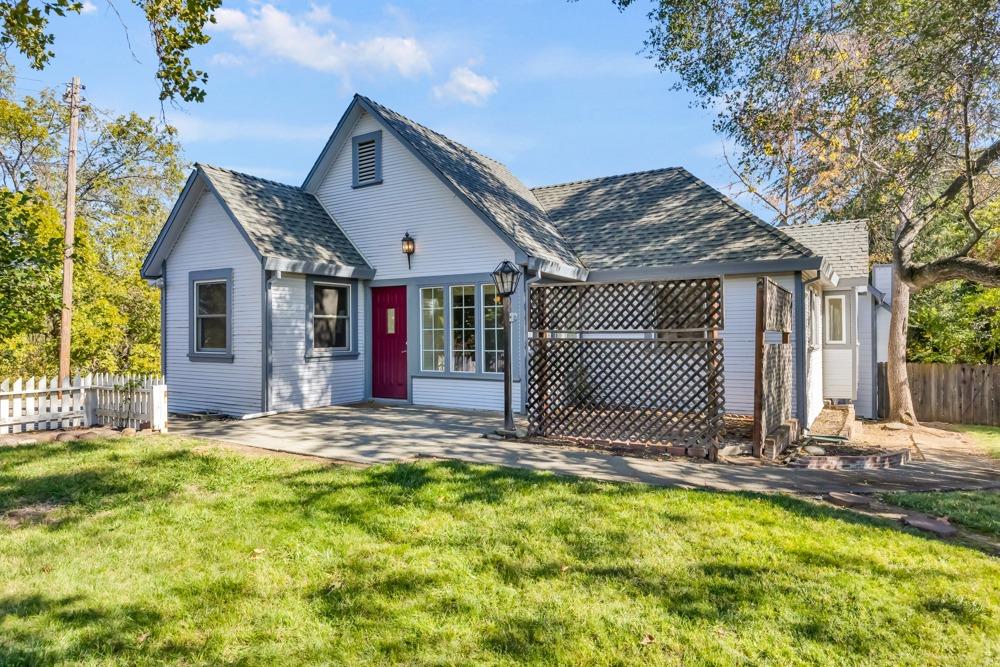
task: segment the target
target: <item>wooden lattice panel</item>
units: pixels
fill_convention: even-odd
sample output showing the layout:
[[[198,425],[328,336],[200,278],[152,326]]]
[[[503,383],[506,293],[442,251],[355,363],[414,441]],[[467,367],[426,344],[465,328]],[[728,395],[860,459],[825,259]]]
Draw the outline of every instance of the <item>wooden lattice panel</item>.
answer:
[[[724,405],[722,369],[723,349],[722,340],[588,339],[532,338],[529,343],[531,380],[528,392],[529,431],[536,435],[572,437],[613,442],[707,444],[715,442],[723,425]]]
[[[723,342],[714,335],[722,325],[722,291],[720,278],[690,280],[533,286],[530,295],[530,317],[528,406],[529,432],[536,435],[633,444],[715,445],[723,427],[724,404],[723,381]]]
[[[531,290],[530,328],[538,332],[553,331],[577,332],[582,331],[684,331],[721,329],[723,325],[722,290],[720,277],[687,280],[608,283],[583,283],[563,285],[534,285]]]

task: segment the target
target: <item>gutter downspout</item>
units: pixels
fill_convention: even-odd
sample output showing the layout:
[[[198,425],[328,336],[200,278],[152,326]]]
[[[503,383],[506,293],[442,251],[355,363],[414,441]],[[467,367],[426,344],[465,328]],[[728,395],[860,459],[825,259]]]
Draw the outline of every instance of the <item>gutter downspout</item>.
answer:
[[[530,289],[533,284],[539,282],[542,278],[542,273],[541,269],[535,269],[535,275],[525,281],[524,286],[523,315],[523,324],[522,329],[523,333],[521,387],[521,414],[527,414],[527,398],[529,377],[528,373],[529,339]]]
[[[794,280],[795,348],[796,400],[796,413],[802,432],[808,428],[807,372],[806,374],[807,355],[805,298],[805,286],[814,281],[819,279],[819,275],[804,283],[802,279],[802,271],[796,271]]]

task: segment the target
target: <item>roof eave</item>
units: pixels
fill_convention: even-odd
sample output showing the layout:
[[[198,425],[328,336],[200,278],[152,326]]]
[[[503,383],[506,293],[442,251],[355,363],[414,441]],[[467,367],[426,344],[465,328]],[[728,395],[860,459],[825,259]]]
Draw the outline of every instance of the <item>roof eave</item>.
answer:
[[[327,262],[306,260],[298,260],[282,257],[269,256],[264,259],[264,268],[267,270],[345,278],[364,279],[373,279],[377,270],[367,266],[353,266]]]
[[[559,278],[577,281],[588,281],[589,270],[584,267],[577,267],[560,262],[557,262],[536,257],[529,257],[526,262],[528,269],[544,274],[550,277]]]
[[[160,256],[162,251],[166,249],[165,245],[176,221],[181,215],[181,211],[194,205],[194,199],[189,200],[191,194],[199,180],[199,170],[194,168],[189,175],[181,192],[174,204],[168,217],[143,261],[140,270],[141,277],[145,279],[153,279],[162,277],[162,265],[164,257]]]
[[[814,256],[771,260],[707,261],[655,267],[631,267],[615,269],[591,269],[587,278],[588,282],[611,282],[623,280],[657,280],[698,278],[722,275],[752,275],[782,273],[790,273],[798,271],[818,271],[824,281],[837,278],[823,258]]]

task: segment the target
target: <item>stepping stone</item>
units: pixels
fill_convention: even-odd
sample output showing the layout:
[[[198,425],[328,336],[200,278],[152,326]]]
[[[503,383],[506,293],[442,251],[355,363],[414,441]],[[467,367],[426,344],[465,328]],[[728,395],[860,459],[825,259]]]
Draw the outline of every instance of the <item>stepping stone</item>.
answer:
[[[873,502],[873,498],[857,494],[842,492],[830,492],[827,497],[831,503],[848,508],[870,506]]]
[[[808,445],[803,448],[805,452],[811,455],[815,455],[820,456],[825,454],[825,450],[823,448],[816,445]]]
[[[957,534],[957,529],[945,520],[937,519],[927,516],[917,515],[903,517],[903,524],[937,534],[943,537],[950,537]]]

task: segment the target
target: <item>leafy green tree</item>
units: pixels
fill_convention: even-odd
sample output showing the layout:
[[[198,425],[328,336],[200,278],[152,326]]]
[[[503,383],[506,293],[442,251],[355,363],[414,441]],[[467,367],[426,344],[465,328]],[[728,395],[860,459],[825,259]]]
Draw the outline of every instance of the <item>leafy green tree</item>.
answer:
[[[736,171],[753,190],[785,205],[779,221],[841,215],[852,207],[860,207],[880,234],[888,239],[895,272],[889,351],[890,418],[916,423],[905,367],[910,292],[955,279],[1000,286],[1000,266],[988,257],[995,217],[984,213],[996,194],[1000,181],[991,172],[1000,157],[1000,4],[993,0],[661,0],[654,2],[646,47],[660,68],[678,73],[680,86],[693,92],[705,107],[719,110],[715,126],[737,146]],[[623,9],[636,0],[614,0]]]
[[[160,100],[204,101],[205,95],[204,85],[209,75],[193,66],[189,54],[194,47],[208,43],[210,36],[205,32],[206,24],[215,22],[214,13],[221,5],[221,0],[130,0],[144,13],[158,61],[156,76],[160,84]],[[0,50],[15,49],[23,55],[34,69],[43,69],[54,55],[51,49],[55,40],[49,29],[49,22],[52,17],[65,17],[80,13],[84,4],[77,0],[0,0]],[[110,0],[105,0],[113,9],[115,4]]]
[[[42,330],[47,319],[60,305],[62,245],[62,224],[58,213],[44,193],[0,190],[0,340],[7,340],[21,332]]]
[[[179,189],[183,175],[182,156],[173,129],[133,114],[117,115],[86,105],[81,111],[82,139],[79,151],[74,289],[74,314],[71,356],[74,372],[156,372],[159,367],[159,293],[139,277],[140,263],[167,214],[167,204]],[[64,165],[60,163],[68,119],[64,108],[52,90],[19,99],[1,85],[4,80],[0,67],[0,194],[14,202],[39,202],[32,208],[10,209],[0,230],[0,253],[16,245],[21,253],[61,263],[61,219],[49,202],[64,199]],[[55,278],[41,269],[41,259],[30,268],[10,253],[11,263],[22,267],[20,283],[11,282],[12,299],[27,301],[37,297],[29,316],[8,319],[0,331],[0,375],[51,373],[56,369],[61,278],[57,267]],[[31,234],[32,224],[41,230]]]

